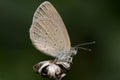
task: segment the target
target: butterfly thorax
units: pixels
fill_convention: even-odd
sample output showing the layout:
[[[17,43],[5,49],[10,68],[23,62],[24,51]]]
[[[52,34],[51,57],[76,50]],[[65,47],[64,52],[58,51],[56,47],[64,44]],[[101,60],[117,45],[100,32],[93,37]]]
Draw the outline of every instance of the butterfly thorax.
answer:
[[[70,62],[71,64],[73,56],[76,55],[77,51],[76,49],[72,47],[69,51],[64,51],[66,52],[59,53],[57,57],[58,61]]]

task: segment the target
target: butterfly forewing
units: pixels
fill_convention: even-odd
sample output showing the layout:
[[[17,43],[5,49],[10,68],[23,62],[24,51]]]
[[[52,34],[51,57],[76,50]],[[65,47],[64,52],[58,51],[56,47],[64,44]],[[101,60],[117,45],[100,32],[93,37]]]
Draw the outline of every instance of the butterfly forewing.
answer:
[[[59,53],[63,54],[70,50],[71,46],[69,37],[67,31],[63,22],[59,14],[56,10],[51,3],[46,1],[47,2],[42,3],[37,9],[35,13],[34,12],[33,20],[30,30],[30,37],[32,41],[32,42],[38,50],[39,50],[43,52],[48,55],[55,57],[57,57]]]

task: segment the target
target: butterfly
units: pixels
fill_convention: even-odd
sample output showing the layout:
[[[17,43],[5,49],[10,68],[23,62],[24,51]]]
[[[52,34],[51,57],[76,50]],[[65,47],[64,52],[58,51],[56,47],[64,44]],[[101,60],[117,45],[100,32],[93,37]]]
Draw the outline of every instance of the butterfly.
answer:
[[[54,57],[56,59],[52,60],[44,61],[40,62],[34,66],[33,65],[33,70],[37,73],[45,77],[52,78],[54,80],[61,80],[66,74],[66,73],[70,68],[70,64],[72,63],[72,59],[74,55],[76,55],[78,47],[79,48],[83,48],[79,46],[81,45],[74,46],[76,47],[71,47],[70,39],[66,28],[62,19],[59,14],[55,8],[50,2],[46,1],[45,1],[38,7],[34,14],[31,27],[30,28],[30,38],[34,46],[40,51],[47,55]],[[92,43],[85,43],[87,44],[83,44],[83,45],[90,44]],[[85,48],[84,48],[82,49],[87,49]]]

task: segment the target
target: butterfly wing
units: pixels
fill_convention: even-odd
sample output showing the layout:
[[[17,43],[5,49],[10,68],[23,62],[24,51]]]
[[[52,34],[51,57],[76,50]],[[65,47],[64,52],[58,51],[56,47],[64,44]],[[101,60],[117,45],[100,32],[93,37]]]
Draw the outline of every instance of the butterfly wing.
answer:
[[[54,57],[58,57],[58,54],[62,54],[63,52],[63,54],[68,51],[70,50],[71,46],[70,40],[68,34],[68,33],[64,24],[59,14],[51,3],[47,1],[44,2],[39,6],[34,14],[32,24],[30,30],[30,38],[32,42],[38,50],[39,50],[46,54]]]

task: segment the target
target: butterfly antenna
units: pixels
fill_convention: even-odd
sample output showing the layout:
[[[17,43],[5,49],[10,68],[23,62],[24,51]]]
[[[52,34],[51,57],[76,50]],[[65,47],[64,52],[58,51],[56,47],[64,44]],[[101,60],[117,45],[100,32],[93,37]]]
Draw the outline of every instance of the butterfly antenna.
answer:
[[[80,49],[88,51],[91,51],[91,49],[82,47],[77,47],[74,49]]]
[[[90,45],[93,44],[97,43],[94,41],[92,42],[84,43],[77,45],[74,47],[76,50],[80,49],[84,50],[91,51],[91,49],[85,48],[80,46]]]
[[[76,47],[80,47],[81,46],[94,44],[97,42],[94,41],[92,42],[84,43],[74,46]]]

